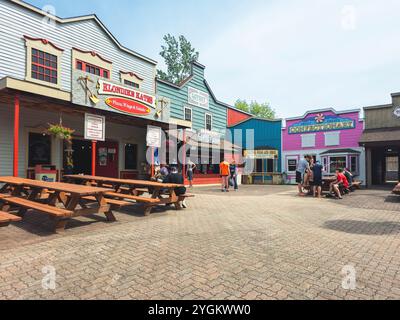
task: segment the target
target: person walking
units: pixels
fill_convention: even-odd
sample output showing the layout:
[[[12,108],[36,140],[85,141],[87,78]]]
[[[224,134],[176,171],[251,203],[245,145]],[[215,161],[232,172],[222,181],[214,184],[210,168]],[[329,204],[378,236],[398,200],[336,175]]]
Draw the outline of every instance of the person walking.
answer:
[[[298,195],[301,196],[306,196],[306,195],[303,191],[303,186],[304,186],[306,171],[307,173],[310,169],[310,165],[309,163],[310,157],[309,155],[305,155],[304,157],[305,158],[300,160],[296,171],[296,182],[298,185]]]
[[[230,166],[229,162],[224,159],[225,160],[220,163],[220,174],[222,182],[222,187],[221,191],[224,192],[229,192],[229,182],[230,170]]]
[[[234,159],[230,165],[230,180],[232,181],[232,185],[233,185],[235,191],[239,190],[238,189],[238,184],[237,180],[238,174],[238,169],[235,161]]]
[[[189,159],[187,166],[187,170],[186,173],[189,183],[190,188],[193,188],[193,184],[194,170],[196,169],[196,165]]]

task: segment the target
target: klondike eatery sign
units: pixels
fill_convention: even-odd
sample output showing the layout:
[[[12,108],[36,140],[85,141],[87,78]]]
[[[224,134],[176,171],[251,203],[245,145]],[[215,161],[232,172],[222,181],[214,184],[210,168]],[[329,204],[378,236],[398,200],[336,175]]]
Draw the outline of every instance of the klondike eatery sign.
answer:
[[[353,129],[357,126],[356,125],[355,120],[347,118],[343,118],[335,116],[330,116],[318,115],[318,116],[302,121],[293,125],[289,127],[288,134],[311,133],[325,131],[333,131]]]
[[[142,103],[153,108],[157,107],[156,106],[156,98],[153,96],[142,92],[137,90],[132,89],[110,82],[99,79],[98,82],[98,93],[101,95],[110,95],[122,97],[137,101],[137,102]],[[120,105],[125,102],[128,105],[137,106],[140,104],[135,104],[129,101],[125,101],[122,99],[116,100],[116,105]],[[139,114],[143,113],[142,108]]]

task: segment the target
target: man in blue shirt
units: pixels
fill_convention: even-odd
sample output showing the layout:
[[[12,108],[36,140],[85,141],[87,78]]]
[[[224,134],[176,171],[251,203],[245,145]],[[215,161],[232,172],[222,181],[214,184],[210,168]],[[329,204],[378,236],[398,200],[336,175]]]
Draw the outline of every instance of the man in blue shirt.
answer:
[[[322,180],[322,174],[323,168],[319,161],[318,161],[313,165],[312,169],[313,173],[313,181],[314,197],[316,197],[321,198],[323,181]]]

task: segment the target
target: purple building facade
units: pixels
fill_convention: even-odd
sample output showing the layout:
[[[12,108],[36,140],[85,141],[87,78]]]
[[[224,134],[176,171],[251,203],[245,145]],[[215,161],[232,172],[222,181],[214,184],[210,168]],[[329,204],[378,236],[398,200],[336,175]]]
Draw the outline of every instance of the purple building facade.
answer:
[[[364,128],[364,122],[360,117],[361,110],[336,111],[333,109],[318,110],[310,111],[301,117],[286,119],[286,125],[282,130],[282,170],[286,173],[287,177],[288,183],[295,183],[295,173],[299,160],[306,155],[312,155],[316,161],[320,161],[324,168],[324,175],[330,175],[335,173],[336,169],[341,168],[347,168],[351,170],[358,180],[365,182],[365,149],[358,144]]]

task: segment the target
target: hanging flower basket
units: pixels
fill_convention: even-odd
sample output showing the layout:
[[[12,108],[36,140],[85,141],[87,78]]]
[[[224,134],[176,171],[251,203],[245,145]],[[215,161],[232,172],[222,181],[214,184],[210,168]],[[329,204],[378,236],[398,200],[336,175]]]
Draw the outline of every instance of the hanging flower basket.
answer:
[[[56,137],[62,140],[66,140],[68,141],[72,140],[72,136],[75,131],[75,130],[65,127],[60,124],[55,125],[49,124],[49,128],[47,129],[47,133]]]

